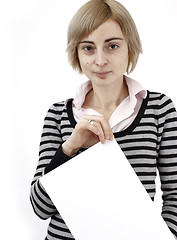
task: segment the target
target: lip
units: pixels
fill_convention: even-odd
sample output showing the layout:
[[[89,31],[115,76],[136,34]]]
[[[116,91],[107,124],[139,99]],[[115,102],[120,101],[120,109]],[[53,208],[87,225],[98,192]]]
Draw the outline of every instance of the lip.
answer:
[[[98,77],[103,79],[107,77],[109,73],[110,75],[111,71],[107,71],[105,72],[94,72]]]

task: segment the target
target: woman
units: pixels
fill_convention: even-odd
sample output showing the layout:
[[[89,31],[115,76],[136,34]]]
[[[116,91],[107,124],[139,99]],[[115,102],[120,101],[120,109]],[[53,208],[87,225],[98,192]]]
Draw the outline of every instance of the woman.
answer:
[[[177,116],[176,111],[171,100],[163,94],[147,91],[137,82],[125,76],[125,72],[132,72],[136,65],[139,55],[142,51],[141,43],[139,37],[134,21],[126,9],[119,3],[113,0],[91,0],[79,9],[71,21],[68,31],[68,53],[70,62],[74,69],[76,69],[87,76],[89,80],[79,88],[75,98],[62,102],[54,104],[48,111],[45,121],[40,146],[40,157],[36,172],[31,187],[31,202],[35,212],[40,218],[44,219],[51,218],[46,239],[50,240],[55,239],[72,239],[74,238],[47,194],[40,183],[40,177],[52,170],[99,141],[104,145],[105,139],[112,140],[115,138],[147,191],[152,200],[154,199],[156,170],[158,168],[161,180],[163,195],[163,202],[162,215],[173,234],[177,237],[177,131]]]

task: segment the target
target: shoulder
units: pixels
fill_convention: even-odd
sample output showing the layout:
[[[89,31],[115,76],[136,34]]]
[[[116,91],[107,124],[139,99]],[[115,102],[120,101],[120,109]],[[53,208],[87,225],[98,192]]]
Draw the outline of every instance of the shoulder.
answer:
[[[148,91],[148,101],[153,104],[157,104],[160,108],[161,105],[162,107],[170,104],[173,104],[173,102],[170,97],[169,97],[163,93],[157,92]]]
[[[68,100],[57,102],[51,105],[47,112],[46,118],[49,119],[49,118],[52,119],[60,120],[63,115],[66,114],[67,110],[67,105],[69,101],[70,103],[71,99]]]
[[[163,116],[168,115],[168,114],[176,112],[176,110],[173,102],[170,97],[169,97],[163,93],[148,91],[148,97],[147,95],[148,101],[147,108],[153,110],[155,110],[158,115]]]
[[[64,101],[57,102],[51,105],[51,106],[48,111],[48,112],[56,114],[60,114],[59,115],[66,111],[68,107],[68,105],[71,105],[72,104],[72,100],[74,99],[70,98]]]
[[[57,102],[52,104],[49,109],[48,112],[58,113],[62,111],[66,108],[66,103],[67,105],[66,101],[60,101],[62,102]]]

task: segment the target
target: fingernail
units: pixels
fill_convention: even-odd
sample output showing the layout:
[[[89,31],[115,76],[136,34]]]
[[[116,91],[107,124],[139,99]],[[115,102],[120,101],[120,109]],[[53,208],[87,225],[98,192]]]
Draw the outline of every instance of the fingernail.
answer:
[[[110,138],[110,136],[108,135],[106,135],[106,139],[109,140]]]

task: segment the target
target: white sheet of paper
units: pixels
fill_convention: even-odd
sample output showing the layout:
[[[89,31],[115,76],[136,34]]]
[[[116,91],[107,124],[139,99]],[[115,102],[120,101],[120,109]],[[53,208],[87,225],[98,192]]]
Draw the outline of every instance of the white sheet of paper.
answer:
[[[90,148],[49,173],[45,175],[41,178],[41,182],[57,208],[76,240],[139,240],[173,240],[174,238],[163,219],[156,210],[153,203],[139,179],[120,148],[116,141],[107,141],[104,145],[99,143]]]

